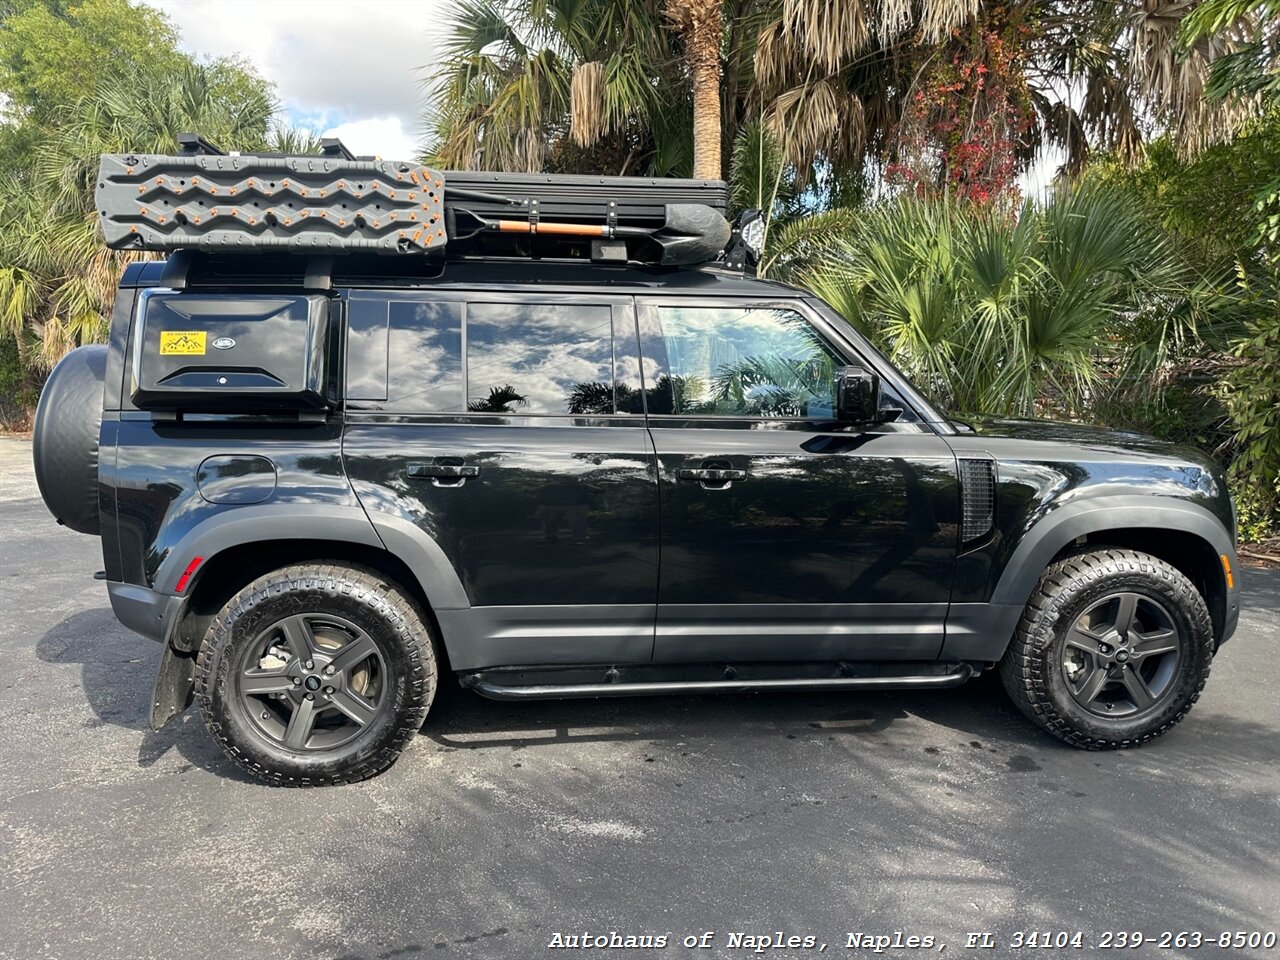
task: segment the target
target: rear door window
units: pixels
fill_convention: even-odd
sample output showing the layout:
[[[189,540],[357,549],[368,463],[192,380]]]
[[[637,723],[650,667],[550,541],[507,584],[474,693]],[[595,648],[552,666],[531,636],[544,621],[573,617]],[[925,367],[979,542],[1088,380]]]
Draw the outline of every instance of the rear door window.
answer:
[[[634,313],[629,303],[520,300],[466,300],[456,294],[429,298],[390,294],[379,297],[361,293],[353,295],[349,308],[347,397],[354,409],[379,409],[403,413],[592,416],[644,413]]]
[[[613,309],[608,305],[543,305],[519,302],[515,303],[472,303],[467,305],[467,408],[469,412],[540,414],[612,414],[614,410]]]

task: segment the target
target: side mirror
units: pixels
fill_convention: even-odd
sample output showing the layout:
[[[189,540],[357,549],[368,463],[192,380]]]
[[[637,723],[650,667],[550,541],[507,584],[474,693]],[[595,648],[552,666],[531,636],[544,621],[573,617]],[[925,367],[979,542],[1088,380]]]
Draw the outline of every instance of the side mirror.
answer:
[[[879,420],[880,392],[880,380],[878,375],[860,366],[847,366],[837,369],[836,386],[836,406],[838,419],[849,422],[860,423],[870,423]]]

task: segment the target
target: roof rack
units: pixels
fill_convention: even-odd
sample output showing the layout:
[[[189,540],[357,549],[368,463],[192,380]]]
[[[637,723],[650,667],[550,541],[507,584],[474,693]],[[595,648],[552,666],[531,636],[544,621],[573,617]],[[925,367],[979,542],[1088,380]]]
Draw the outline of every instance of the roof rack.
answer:
[[[370,253],[440,257],[543,257],[680,266],[700,264],[721,258],[734,235],[725,215],[728,190],[722,181],[650,178],[440,171],[415,163],[354,156],[336,137],[322,140],[320,155],[229,154],[197,134],[180,134],[177,154],[114,154],[102,156],[95,199],[107,245],[114,249],[235,253],[266,252],[333,255]]]

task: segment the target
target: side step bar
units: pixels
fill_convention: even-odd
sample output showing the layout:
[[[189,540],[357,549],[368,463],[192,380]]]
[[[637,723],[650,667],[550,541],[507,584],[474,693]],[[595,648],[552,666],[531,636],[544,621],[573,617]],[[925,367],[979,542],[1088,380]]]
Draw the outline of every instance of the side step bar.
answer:
[[[535,684],[500,684],[480,673],[469,674],[460,679],[462,686],[490,699],[514,700],[620,697],[678,694],[732,693],[756,690],[875,690],[958,687],[976,673],[969,664],[960,664],[954,672],[922,675],[811,678],[791,678],[595,683]]]

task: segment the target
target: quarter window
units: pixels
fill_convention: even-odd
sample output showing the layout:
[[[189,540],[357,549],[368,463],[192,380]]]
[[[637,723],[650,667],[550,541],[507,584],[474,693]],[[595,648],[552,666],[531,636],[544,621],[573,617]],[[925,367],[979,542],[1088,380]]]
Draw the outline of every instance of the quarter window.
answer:
[[[349,309],[348,350],[348,399],[360,403],[381,403],[381,409],[410,413],[460,414],[465,412],[522,415],[612,415],[616,413],[644,413],[634,321],[628,311],[619,314],[617,331],[611,304],[582,304],[354,298]]]
[[[831,418],[834,410],[835,370],[843,361],[817,333],[802,314],[787,308],[660,306],[655,309],[661,326],[661,349],[665,351],[666,368],[649,386],[649,413],[656,414],[806,418]]]

